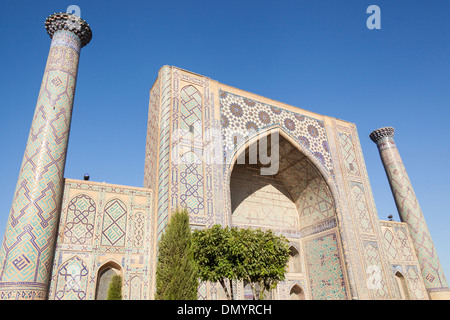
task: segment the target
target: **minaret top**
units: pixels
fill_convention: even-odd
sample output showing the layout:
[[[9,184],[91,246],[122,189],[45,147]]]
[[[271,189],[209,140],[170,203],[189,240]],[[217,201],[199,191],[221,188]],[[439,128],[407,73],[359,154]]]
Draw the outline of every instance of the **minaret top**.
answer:
[[[89,24],[85,23],[87,22],[76,15],[69,13],[54,13],[47,18],[45,22],[45,27],[50,37],[53,38],[54,33],[59,30],[67,30],[72,32],[76,34],[80,39],[81,43],[81,47],[83,47],[89,43],[92,37],[92,33]]]
[[[372,141],[376,143],[382,139],[386,137],[390,137],[393,138],[395,130],[393,127],[383,127],[373,131],[369,136]]]

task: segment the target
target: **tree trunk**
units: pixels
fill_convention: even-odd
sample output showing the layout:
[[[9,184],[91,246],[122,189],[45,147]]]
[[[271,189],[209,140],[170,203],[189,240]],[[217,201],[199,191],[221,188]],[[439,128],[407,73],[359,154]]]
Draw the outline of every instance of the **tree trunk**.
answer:
[[[231,300],[231,296],[229,291],[224,280],[225,279],[220,279],[219,282],[222,286],[226,294],[227,300]]]

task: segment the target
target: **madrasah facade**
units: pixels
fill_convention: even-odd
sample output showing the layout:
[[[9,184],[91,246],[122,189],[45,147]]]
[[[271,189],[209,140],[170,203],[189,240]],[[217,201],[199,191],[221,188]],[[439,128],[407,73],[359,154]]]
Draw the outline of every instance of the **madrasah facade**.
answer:
[[[0,299],[16,299],[85,300],[104,299],[111,276],[119,273],[123,279],[122,296],[129,301],[154,299],[157,244],[173,210],[182,207],[188,210],[192,229],[206,228],[216,225],[269,229],[289,239],[290,257],[286,279],[268,294],[268,298],[309,300],[334,299],[384,300],[391,299],[450,299],[450,292],[426,223],[394,140],[394,128],[387,127],[374,130],[370,136],[378,148],[402,222],[379,220],[355,124],[295,107],[235,88],[206,77],[171,66],[162,66],[150,90],[143,188],[64,178],[64,171],[80,53],[93,37],[90,26],[79,17],[68,13],[58,13],[48,17],[44,25],[52,40],[46,66],[0,253]],[[225,294],[218,283],[201,283],[198,290],[198,299],[225,299]],[[233,287],[236,299],[252,299],[249,285],[237,282]]]

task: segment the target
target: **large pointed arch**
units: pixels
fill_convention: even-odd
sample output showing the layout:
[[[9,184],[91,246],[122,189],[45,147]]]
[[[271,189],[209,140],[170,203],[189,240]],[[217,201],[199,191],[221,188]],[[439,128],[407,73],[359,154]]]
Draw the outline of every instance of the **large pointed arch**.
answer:
[[[263,228],[270,229],[295,241],[304,241],[305,250],[302,254],[306,264],[304,272],[308,273],[309,285],[313,299],[347,299],[351,296],[348,284],[348,266],[344,257],[339,220],[339,201],[337,188],[333,177],[319,158],[277,124],[259,132],[255,132],[242,141],[236,140],[233,153],[229,154],[226,169],[228,212],[228,222],[230,226]],[[250,155],[263,137],[267,137],[267,144],[272,148],[270,136],[273,132],[279,135],[279,171],[270,178],[257,172],[262,166],[262,161],[254,162],[254,165],[248,163]],[[296,212],[298,222],[293,218],[292,207]],[[322,287],[324,282],[329,283],[327,288]]]
[[[237,162],[237,159],[251,147],[255,147],[256,143],[263,137],[267,137],[272,133],[277,133],[278,135],[286,140],[301,153],[307,158],[325,181],[330,191],[333,201],[336,213],[337,223],[339,226],[340,208],[340,204],[338,200],[339,192],[336,184],[332,175],[318,158],[305,146],[287,132],[283,128],[276,124],[259,131],[253,131],[253,133],[237,144],[232,152],[226,156],[225,161],[226,170],[225,171],[225,177],[227,184],[228,190],[227,194],[228,196],[226,200],[230,203],[230,192],[229,188],[230,186],[231,174]],[[231,212],[228,212],[228,224],[231,225]],[[232,209],[230,205],[228,209]]]
[[[327,182],[336,204],[338,203],[337,198],[339,193],[333,178],[332,174],[328,171],[319,158],[316,157],[307,147],[300,143],[280,126],[275,124],[257,132],[255,131],[249,136],[244,139],[237,144],[232,152],[228,156],[226,160],[225,158],[227,169],[227,180],[229,184],[230,175],[236,163],[236,161],[249,147],[254,146],[257,141],[264,137],[268,136],[272,133],[276,133],[288,141],[306,157],[320,173],[323,179]]]

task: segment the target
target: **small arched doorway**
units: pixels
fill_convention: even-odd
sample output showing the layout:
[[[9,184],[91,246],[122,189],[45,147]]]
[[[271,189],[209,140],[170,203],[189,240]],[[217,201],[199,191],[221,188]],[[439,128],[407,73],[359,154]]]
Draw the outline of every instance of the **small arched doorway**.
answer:
[[[121,275],[121,271],[122,269],[120,265],[115,262],[111,261],[102,265],[99,269],[97,273],[97,278],[96,289],[95,300],[107,300],[108,289],[111,279],[114,275]]]
[[[301,287],[296,284],[291,288],[289,295],[290,296],[290,300],[305,300],[305,296],[304,292]]]
[[[397,271],[395,274],[395,278],[400,291],[401,299],[404,300],[410,300],[410,296],[408,288],[405,277],[403,275],[400,271]]]

